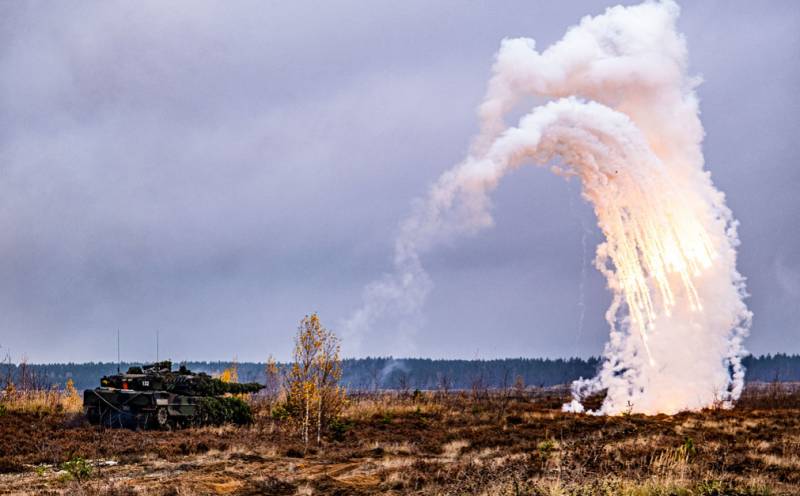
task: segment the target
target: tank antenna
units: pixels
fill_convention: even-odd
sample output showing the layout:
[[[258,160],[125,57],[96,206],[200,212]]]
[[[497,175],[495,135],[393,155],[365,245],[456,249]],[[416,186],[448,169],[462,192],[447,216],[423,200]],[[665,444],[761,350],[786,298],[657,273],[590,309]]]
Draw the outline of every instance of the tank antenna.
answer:
[[[117,374],[121,373],[120,372],[120,333],[118,328],[117,331],[117,355],[118,360],[117,365]]]
[[[157,328],[156,333],[156,363],[160,362],[159,361],[159,331]]]

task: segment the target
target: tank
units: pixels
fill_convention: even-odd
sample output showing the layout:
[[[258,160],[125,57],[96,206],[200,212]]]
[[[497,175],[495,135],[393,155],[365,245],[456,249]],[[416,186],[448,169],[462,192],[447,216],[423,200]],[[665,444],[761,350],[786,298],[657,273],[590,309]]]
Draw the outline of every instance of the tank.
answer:
[[[194,373],[182,365],[174,372],[170,360],[139,367],[130,367],[126,373],[104,376],[100,382],[100,387],[85,390],[83,396],[84,413],[91,424],[112,427],[119,427],[168,429],[177,427],[196,426],[229,422],[244,424],[252,421],[252,413],[249,406],[238,395],[259,392],[264,386],[257,383],[226,383],[205,373]]]

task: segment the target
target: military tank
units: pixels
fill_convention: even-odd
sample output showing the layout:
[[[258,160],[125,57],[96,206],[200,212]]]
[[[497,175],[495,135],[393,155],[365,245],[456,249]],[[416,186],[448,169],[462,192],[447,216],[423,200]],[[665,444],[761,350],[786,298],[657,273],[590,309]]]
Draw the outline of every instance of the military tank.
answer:
[[[265,386],[257,383],[226,383],[205,373],[194,373],[182,365],[177,371],[173,371],[171,361],[164,361],[140,367],[130,367],[127,372],[102,377],[99,388],[85,390],[83,396],[84,413],[91,424],[109,427],[118,427],[167,429],[179,427],[220,424],[228,422],[244,424],[252,422],[252,413],[249,406],[238,395],[257,392]]]

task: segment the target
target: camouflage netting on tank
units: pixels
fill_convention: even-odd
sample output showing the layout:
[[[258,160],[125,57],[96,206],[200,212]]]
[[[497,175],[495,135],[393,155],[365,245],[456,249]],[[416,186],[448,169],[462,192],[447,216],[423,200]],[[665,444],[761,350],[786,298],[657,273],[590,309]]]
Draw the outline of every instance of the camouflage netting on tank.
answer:
[[[236,397],[205,397],[200,399],[199,403],[201,411],[200,416],[204,423],[219,425],[225,423],[232,423],[240,425],[248,424],[252,423],[253,419],[252,411],[247,403],[241,399]]]
[[[221,396],[228,393],[233,394],[253,393],[257,392],[265,386],[255,383],[227,383],[203,373],[190,375],[183,375],[171,373],[164,376],[164,390],[178,394],[197,396]]]
[[[129,368],[127,374],[119,374],[102,377],[101,386],[148,391],[153,390],[161,390],[177,394],[191,396],[222,396],[226,394],[242,394],[255,393],[264,388],[262,384],[254,383],[238,383],[226,382],[202,372],[196,373],[189,370],[182,364],[178,371],[173,371],[171,361],[164,361],[140,367],[134,366]]]

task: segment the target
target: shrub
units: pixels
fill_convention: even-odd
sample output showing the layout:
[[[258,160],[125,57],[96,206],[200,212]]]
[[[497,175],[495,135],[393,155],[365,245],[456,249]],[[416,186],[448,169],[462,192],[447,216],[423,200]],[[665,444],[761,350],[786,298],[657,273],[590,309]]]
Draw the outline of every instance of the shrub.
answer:
[[[721,496],[726,493],[724,491],[724,486],[722,482],[717,480],[702,481],[696,488],[696,493],[700,496]]]
[[[683,444],[678,448],[678,453],[679,457],[687,462],[691,461],[696,453],[695,443],[691,437],[686,437]]]
[[[69,476],[69,478],[81,481],[91,476],[92,471],[92,467],[86,460],[81,457],[74,457],[61,465],[61,470],[66,471]]]
[[[290,418],[290,413],[284,404],[277,404],[272,410],[272,417],[274,420],[283,421]]]
[[[200,404],[201,409],[204,415],[208,418],[208,422],[217,425],[230,422],[240,425],[250,424],[253,420],[252,410],[246,402],[237,397],[229,396],[231,397],[205,397],[201,399]]]
[[[328,426],[331,434],[331,438],[336,441],[342,441],[347,432],[354,427],[352,423],[342,420],[338,418],[335,418],[330,421],[329,426]]]
[[[544,459],[548,458],[551,453],[555,448],[555,443],[552,439],[547,439],[537,444],[537,449],[540,454]]]

